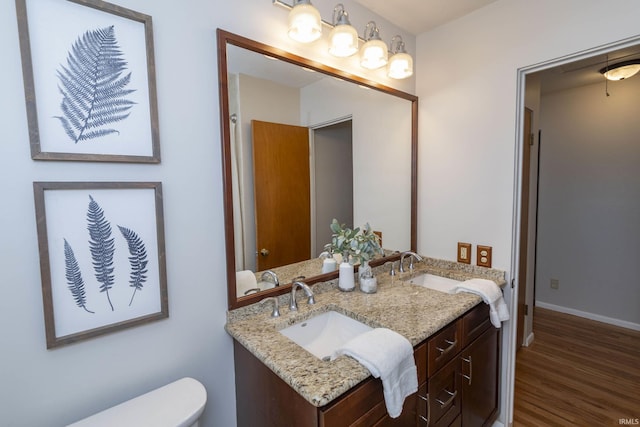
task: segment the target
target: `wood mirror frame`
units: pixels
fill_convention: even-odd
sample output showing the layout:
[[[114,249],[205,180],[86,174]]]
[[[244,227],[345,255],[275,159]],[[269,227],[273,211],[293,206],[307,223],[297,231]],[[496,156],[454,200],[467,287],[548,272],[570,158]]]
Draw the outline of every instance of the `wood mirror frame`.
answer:
[[[230,127],[228,119],[230,115],[227,64],[227,45],[232,45],[303,67],[362,86],[410,101],[411,108],[411,197],[410,250],[417,251],[417,157],[418,125],[418,97],[323,64],[285,51],[217,28],[217,39],[221,136],[223,184],[224,196],[223,200],[224,208],[226,261],[228,298],[228,306],[229,310],[249,305],[271,296],[276,296],[290,291],[291,283],[283,283],[278,287],[237,298],[235,274],[236,270],[234,240],[234,227],[232,189]],[[335,279],[339,276],[337,271],[304,279],[309,284]],[[399,259],[399,255],[392,255],[376,261],[372,261],[370,265],[375,266],[387,261]]]

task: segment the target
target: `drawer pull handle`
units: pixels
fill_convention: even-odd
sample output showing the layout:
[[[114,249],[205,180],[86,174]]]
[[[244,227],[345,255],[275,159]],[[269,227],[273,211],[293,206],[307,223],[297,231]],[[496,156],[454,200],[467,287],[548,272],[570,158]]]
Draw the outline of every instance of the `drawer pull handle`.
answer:
[[[453,392],[451,392],[445,389],[444,391],[450,396],[448,400],[445,402],[439,399],[436,399],[436,402],[440,404],[441,408],[443,408],[451,404],[457,395],[457,390]]]
[[[441,354],[437,357],[442,357],[442,356],[455,348],[457,344],[457,340],[452,341],[448,340],[445,340],[445,344],[446,343],[450,345],[445,349],[444,349],[440,347],[436,347],[436,348],[440,353]]]
[[[463,361],[468,363],[469,365],[469,375],[464,375],[463,373],[463,378],[467,379],[469,387],[472,383],[472,357],[470,356],[467,358],[462,358]]]
[[[426,402],[426,417],[422,415],[419,414],[419,418],[425,423],[426,427],[429,427],[430,423],[430,415],[429,398],[429,394],[426,395],[428,396],[425,396],[418,394],[419,397]]]

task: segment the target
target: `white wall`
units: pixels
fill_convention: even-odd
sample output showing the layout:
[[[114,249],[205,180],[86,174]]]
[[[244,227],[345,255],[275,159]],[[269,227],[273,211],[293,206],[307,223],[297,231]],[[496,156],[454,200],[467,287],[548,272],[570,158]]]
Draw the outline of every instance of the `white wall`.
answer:
[[[540,163],[540,186],[536,301],[633,323],[640,327],[640,244],[640,145],[637,140],[640,133],[640,105],[637,98],[640,93],[640,77],[609,84],[609,98],[605,94],[604,83],[543,95],[541,105],[542,145]],[[550,289],[551,278],[559,279],[559,290]]]
[[[361,227],[368,221],[373,229],[383,232],[383,247],[395,250],[406,250],[410,248],[411,158],[411,102],[404,99],[331,79],[324,79],[303,89],[301,106],[304,125],[313,126],[349,116],[352,116],[353,148],[354,227]],[[334,92],[339,102],[335,102],[333,97],[321,96]]]
[[[632,0],[618,0],[606,3],[596,0],[567,0],[561,3],[550,0],[532,2],[523,0],[501,0],[449,24],[418,36],[416,68],[418,76],[416,87],[420,98],[419,203],[419,251],[438,258],[455,259],[457,241],[493,245],[493,263],[495,268],[510,269],[514,163],[516,144],[516,80],[518,68],[523,67],[636,35],[639,31],[635,17],[640,9],[640,3]]]
[[[417,37],[416,88],[420,103],[418,247],[419,252],[436,258],[455,259],[457,241],[493,246],[493,267],[507,270],[509,278],[514,276],[512,245],[515,194],[514,190],[516,149],[520,136],[516,128],[518,105],[517,69],[635,36],[639,33],[637,18],[640,14],[640,2],[629,0],[603,2],[599,0],[567,0],[560,2],[553,0],[500,0],[469,15]],[[510,348],[503,346],[503,370],[510,371]],[[512,332],[513,321],[505,326],[504,335],[508,337]],[[508,287],[504,295],[508,301],[512,299],[512,290]],[[510,388],[503,377],[503,390]],[[503,409],[510,403],[503,400]]]
[[[231,338],[223,330],[227,305],[222,202],[219,112],[215,31],[218,27],[319,60],[327,60],[326,38],[309,47],[296,45],[285,38],[286,12],[266,0],[154,2],[139,0],[115,0],[111,2],[153,16],[162,162],[158,165],[72,163],[32,161],[30,157],[18,36],[14,1],[0,2],[0,50],[4,56],[0,76],[0,128],[3,132],[0,147],[0,196],[0,336],[3,342],[0,355],[0,412],[3,426],[63,425],[188,374],[203,382],[209,393],[204,426],[235,426],[235,405]],[[170,318],[53,350],[46,350],[32,183],[37,180],[48,181],[159,181],[163,182],[169,304]],[[372,17],[379,23],[385,37],[401,33],[411,54],[414,50],[413,38],[349,0],[344,2],[358,30]],[[413,79],[386,83],[413,93]],[[330,60],[336,67],[349,69],[350,61]],[[331,11],[321,10],[325,19]]]

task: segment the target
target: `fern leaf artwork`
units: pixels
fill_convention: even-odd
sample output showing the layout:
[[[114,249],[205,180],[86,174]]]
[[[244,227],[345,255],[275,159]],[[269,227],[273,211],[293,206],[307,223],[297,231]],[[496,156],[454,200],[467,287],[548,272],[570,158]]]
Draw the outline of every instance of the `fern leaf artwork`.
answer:
[[[115,250],[114,238],[111,235],[111,225],[105,218],[103,210],[95,200],[89,194],[90,202],[88,208],[87,215],[88,229],[90,237],[89,243],[96,280],[100,283],[100,291],[105,293],[112,311],[115,311],[109,295],[109,291],[112,287],[115,280],[114,275],[113,258]]]
[[[84,309],[86,311],[93,314],[94,312],[89,310],[86,306],[86,294],[84,284],[79,266],[72,248],[65,238],[64,240],[64,249],[66,273],[67,284],[77,306]]]
[[[131,269],[129,285],[134,288],[134,290],[129,305],[131,306],[137,290],[142,290],[144,284],[147,278],[146,274],[147,272],[146,266],[148,262],[146,250],[143,240],[133,231],[125,227],[117,225],[120,231],[127,242],[130,254],[129,260]]]
[[[123,76],[127,69],[127,65],[116,39],[114,26],[86,32],[75,41],[67,57],[67,65],[57,71],[59,82],[58,88],[63,97],[60,108],[62,112],[62,116],[55,116],[60,122],[67,136],[75,143],[91,140],[112,134],[119,134],[118,130],[108,125],[124,120],[130,115],[130,110],[135,103],[126,97],[136,89],[126,89],[131,80],[131,72]]]

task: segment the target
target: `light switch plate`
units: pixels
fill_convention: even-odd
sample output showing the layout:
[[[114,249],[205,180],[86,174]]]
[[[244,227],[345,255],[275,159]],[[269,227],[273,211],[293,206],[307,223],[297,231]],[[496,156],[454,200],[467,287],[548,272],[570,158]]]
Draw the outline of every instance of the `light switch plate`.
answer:
[[[491,268],[492,262],[492,247],[488,246],[478,245],[477,248],[477,254],[476,261],[478,266],[484,267]]]
[[[471,249],[472,245],[470,243],[466,243],[458,242],[457,251],[457,260],[459,263],[463,263],[470,264],[471,262]]]

